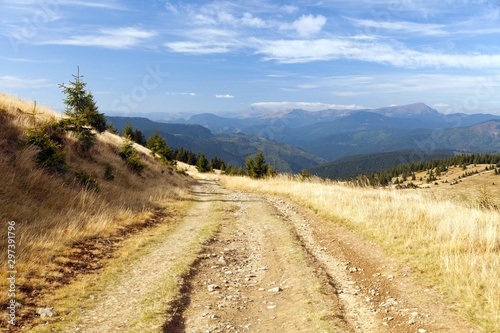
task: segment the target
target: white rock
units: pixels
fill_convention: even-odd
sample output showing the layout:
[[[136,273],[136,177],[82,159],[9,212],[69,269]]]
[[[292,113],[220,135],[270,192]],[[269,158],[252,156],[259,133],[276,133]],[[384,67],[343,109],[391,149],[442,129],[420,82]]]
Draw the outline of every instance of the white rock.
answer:
[[[50,317],[57,316],[57,312],[52,308],[38,308],[36,311],[37,314],[41,316],[39,317]]]
[[[268,292],[278,293],[282,291],[283,290],[279,287],[273,287],[275,288],[268,289]]]

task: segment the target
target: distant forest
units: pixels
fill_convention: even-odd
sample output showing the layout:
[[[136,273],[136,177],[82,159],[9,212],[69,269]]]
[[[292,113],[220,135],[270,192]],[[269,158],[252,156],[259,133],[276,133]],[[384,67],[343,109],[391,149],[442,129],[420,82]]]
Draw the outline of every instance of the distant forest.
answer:
[[[400,165],[380,172],[374,172],[368,175],[357,176],[351,180],[358,185],[383,186],[391,185],[393,177],[401,177],[403,181],[411,177],[412,180],[415,180],[415,173],[423,171],[433,172],[437,176],[446,171],[450,167],[457,166],[462,167],[465,171],[468,165],[486,164],[490,166],[490,170],[494,170],[496,174],[500,174],[500,154],[461,154],[444,158],[425,161],[418,161]]]

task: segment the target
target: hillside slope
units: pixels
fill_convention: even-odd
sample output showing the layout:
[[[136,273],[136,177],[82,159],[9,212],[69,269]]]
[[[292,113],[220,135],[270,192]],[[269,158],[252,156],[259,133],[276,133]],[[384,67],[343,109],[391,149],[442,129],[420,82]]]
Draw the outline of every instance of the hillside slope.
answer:
[[[33,315],[29,304],[34,305],[39,294],[63,284],[80,269],[89,270],[97,269],[100,264],[89,259],[68,259],[74,245],[96,237],[107,237],[137,227],[160,212],[165,215],[164,208],[184,194],[190,182],[188,177],[177,174],[170,168],[156,161],[145,147],[135,146],[139,160],[145,166],[141,174],[134,173],[119,155],[123,145],[123,138],[107,132],[96,134],[94,146],[88,150],[83,149],[73,133],[58,133],[48,124],[54,124],[62,116],[50,110],[0,93],[0,220],[6,236],[8,220],[15,222],[15,251],[16,291],[16,300],[23,305],[18,314],[19,319]],[[61,168],[50,168],[48,163],[40,165],[40,148],[28,143],[31,133],[41,128],[45,129],[58,151],[56,155]],[[1,290],[7,289],[7,262],[2,260]],[[8,238],[3,236],[0,240],[0,252],[7,254]],[[5,308],[8,302],[7,293],[0,295],[0,305]],[[0,327],[5,327],[6,317],[1,316]]]

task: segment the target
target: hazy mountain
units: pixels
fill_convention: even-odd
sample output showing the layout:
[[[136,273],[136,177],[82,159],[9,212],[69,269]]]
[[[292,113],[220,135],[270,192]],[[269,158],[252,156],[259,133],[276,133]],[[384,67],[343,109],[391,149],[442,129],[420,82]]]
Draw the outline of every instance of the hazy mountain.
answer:
[[[432,142],[432,147],[425,148],[429,150],[441,148],[454,149],[451,143],[456,144],[458,149],[477,149],[484,150],[493,149],[485,138],[479,139],[470,134],[463,128],[493,120],[500,120],[500,116],[485,114],[443,114],[423,103],[417,103],[409,105],[360,110],[336,110],[308,111],[297,109],[286,110],[264,114],[260,113],[244,118],[233,118],[204,114],[194,116],[181,120],[186,124],[201,124],[215,133],[242,133],[260,136],[268,139],[293,145],[307,152],[328,160],[350,155],[383,152],[405,149],[420,149],[430,137],[434,141],[439,137],[440,142]],[[446,132],[446,130],[457,128],[456,132]],[[473,135],[480,136],[477,132]]]
[[[303,151],[291,145],[270,140],[266,138],[242,133],[218,134],[214,135],[208,128],[198,125],[161,123],[138,117],[107,117],[107,120],[113,124],[117,130],[122,131],[128,122],[134,129],[138,129],[147,137],[151,136],[156,129],[167,141],[168,145],[174,148],[183,147],[196,153],[204,152],[208,158],[216,156],[233,165],[243,166],[247,155],[255,154],[258,149],[264,153],[267,161],[279,171],[286,172],[295,172],[324,163],[326,160]]]

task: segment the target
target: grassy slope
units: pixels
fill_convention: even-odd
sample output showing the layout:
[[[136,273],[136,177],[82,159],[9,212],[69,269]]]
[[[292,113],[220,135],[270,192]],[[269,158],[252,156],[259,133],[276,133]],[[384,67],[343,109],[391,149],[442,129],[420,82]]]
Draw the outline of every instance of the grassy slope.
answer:
[[[260,181],[236,177],[223,177],[222,182],[228,188],[257,191],[287,196],[299,203],[310,208],[333,223],[341,223],[379,244],[390,256],[396,258],[402,265],[411,267],[425,286],[434,287],[443,292],[450,306],[463,316],[478,325],[486,332],[500,332],[500,301],[499,297],[500,265],[500,213],[496,210],[486,210],[479,207],[477,199],[478,195],[473,188],[474,177],[464,180],[461,186],[439,185],[435,187],[441,188],[447,186],[448,191],[464,191],[463,187],[469,182],[469,194],[465,199],[461,194],[459,201],[452,195],[444,195],[431,189],[405,190],[362,188],[351,187],[344,184],[317,180],[304,181],[299,178],[281,176]]]
[[[106,237],[127,226],[141,223],[150,216],[155,209],[163,208],[185,194],[190,181],[153,159],[148,149],[136,145],[142,162],[147,166],[141,176],[132,173],[118,155],[123,143],[122,138],[106,132],[97,135],[96,143],[87,156],[77,152],[75,139],[69,134],[62,139],[69,170],[62,175],[51,174],[34,163],[37,149],[23,143],[26,136],[26,130],[36,124],[41,124],[62,117],[49,109],[37,106],[35,118],[28,114],[34,110],[34,104],[13,97],[0,94],[0,223],[3,235],[0,239],[0,252],[7,257],[7,221],[16,221],[16,267],[17,273],[16,288],[16,299],[22,303],[28,302],[33,290],[42,290],[60,283],[61,273],[54,269],[58,265],[52,261],[57,256],[68,252],[72,245],[93,236]],[[99,192],[87,191],[75,180],[75,173],[82,171],[92,175],[99,184]],[[0,290],[7,290],[7,261],[2,259]],[[113,167],[114,180],[108,181],[103,178],[106,163]],[[0,302],[3,307],[8,300],[7,293],[1,293]],[[6,323],[2,315],[0,326]]]

